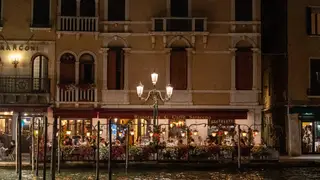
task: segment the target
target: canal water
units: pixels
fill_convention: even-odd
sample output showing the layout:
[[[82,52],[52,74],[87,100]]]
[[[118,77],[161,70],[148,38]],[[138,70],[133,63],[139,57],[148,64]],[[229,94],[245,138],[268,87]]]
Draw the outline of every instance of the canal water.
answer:
[[[182,172],[164,171],[142,172],[138,172],[130,173],[127,175],[123,173],[117,173],[113,174],[113,180],[320,180],[320,168],[285,168],[283,169],[248,169],[241,171],[231,170],[203,171],[194,171]],[[58,180],[95,180],[95,175],[94,171],[84,170],[65,170],[55,177]],[[4,169],[0,169],[0,180],[16,180],[17,176],[14,170]],[[28,180],[43,179],[41,178],[34,178],[30,170],[24,170],[22,174],[23,174],[23,180]],[[107,174],[105,171],[101,171],[100,180],[107,180]],[[49,173],[46,178],[49,179]],[[43,175],[39,174],[41,176]]]

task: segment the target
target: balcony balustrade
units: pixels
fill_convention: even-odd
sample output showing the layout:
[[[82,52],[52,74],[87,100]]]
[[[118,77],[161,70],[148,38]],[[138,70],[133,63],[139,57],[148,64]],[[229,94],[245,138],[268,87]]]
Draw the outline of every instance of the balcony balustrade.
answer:
[[[97,89],[95,88],[82,88],[74,86],[68,85],[67,86],[63,86],[57,87],[57,100],[60,104],[61,102],[66,103],[79,103],[83,102],[84,103],[95,102],[97,93]]]
[[[201,17],[191,17],[193,18],[185,17],[187,18],[182,17],[176,18],[178,17],[163,17],[159,18],[153,18],[152,21],[153,27],[153,31],[158,32],[162,32],[166,31],[171,32],[203,32],[207,31],[207,18]]]
[[[13,93],[17,94],[26,93],[50,93],[50,79],[46,78],[40,78],[20,77],[0,77],[0,93]]]
[[[86,32],[94,32],[98,31],[98,24],[99,26],[98,18],[96,17],[83,17],[65,16],[60,16],[58,20],[58,30],[61,31],[67,31]]]

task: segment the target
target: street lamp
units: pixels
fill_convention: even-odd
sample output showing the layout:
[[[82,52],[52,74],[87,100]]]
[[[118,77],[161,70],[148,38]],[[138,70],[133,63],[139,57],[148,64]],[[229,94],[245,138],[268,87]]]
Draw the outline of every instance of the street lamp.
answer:
[[[158,80],[158,74],[154,72],[154,73],[151,74],[151,80],[153,85],[153,89],[149,91],[147,97],[142,97],[144,89],[144,85],[140,82],[138,86],[136,87],[138,98],[146,102],[147,101],[150,99],[154,100],[153,101],[153,121],[154,121],[153,125],[155,126],[157,125],[158,109],[158,105],[159,101],[166,102],[170,100],[173,92],[173,88],[171,85],[167,85],[166,88],[166,95],[167,96],[163,97],[160,91],[156,89],[156,84]]]

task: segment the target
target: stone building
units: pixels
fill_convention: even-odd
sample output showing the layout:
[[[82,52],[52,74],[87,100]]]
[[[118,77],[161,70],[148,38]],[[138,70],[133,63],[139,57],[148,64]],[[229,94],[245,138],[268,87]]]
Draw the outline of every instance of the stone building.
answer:
[[[313,0],[309,1],[289,0],[283,0],[281,1],[269,1],[263,4],[264,10],[263,26],[264,36],[262,41],[263,49],[264,72],[262,73],[264,78],[263,89],[265,107],[264,120],[282,126],[283,130],[282,137],[279,144],[284,147],[282,151],[288,153],[293,156],[320,152],[320,136],[319,109],[320,86],[319,81],[320,53],[318,47],[319,24],[320,10],[319,8],[320,2]]]
[[[48,94],[45,103],[48,108],[41,116],[47,116],[50,123],[54,117],[59,118],[62,126],[71,131],[72,135],[84,135],[91,132],[91,128],[99,118],[103,124],[109,118],[118,118],[121,124],[134,119],[136,124],[151,123],[152,109],[149,102],[140,101],[136,92],[136,86],[142,81],[145,91],[152,90],[150,74],[156,71],[159,75],[157,86],[162,93],[168,83],[174,88],[171,100],[159,105],[159,124],[169,124],[179,122],[187,124],[218,122],[231,122],[260,130],[262,106],[260,100],[261,87],[260,24],[260,0],[219,0],[215,1],[175,0],[162,0],[154,1],[138,0],[134,1],[126,0],[60,0],[2,1],[2,41],[3,49],[0,54],[3,64],[1,68],[1,79],[11,75],[17,71],[15,78],[29,77],[34,85],[34,78],[50,79],[50,98]],[[25,110],[12,108],[13,114],[20,112],[31,118],[36,115]],[[35,93],[30,85],[32,92],[14,92],[20,95],[30,94],[40,98],[42,93]],[[19,62],[14,68],[9,57],[20,57]],[[147,131],[136,125],[137,136],[143,135]],[[3,107],[11,108],[13,103],[2,101]],[[1,89],[0,96],[7,96],[7,92]],[[40,65],[35,65],[35,59],[39,57]],[[22,106],[30,105],[26,100]],[[203,136],[207,136],[209,132],[205,130]],[[7,87],[4,81],[0,87]],[[256,143],[260,142],[259,134]]]

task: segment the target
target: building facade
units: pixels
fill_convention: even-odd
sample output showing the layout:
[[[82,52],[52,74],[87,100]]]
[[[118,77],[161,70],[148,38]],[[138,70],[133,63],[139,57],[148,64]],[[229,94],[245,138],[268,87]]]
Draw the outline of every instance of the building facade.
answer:
[[[2,32],[4,37],[18,41],[32,39],[26,42],[41,43],[46,41],[46,45],[37,45],[44,51],[35,51],[47,59],[46,67],[48,75],[40,73],[41,77],[51,78],[50,105],[46,114],[50,122],[54,117],[74,135],[83,136],[91,131],[99,119],[104,124],[108,118],[118,118],[120,123],[125,123],[131,120],[135,120],[137,137],[145,135],[147,130],[140,127],[141,123],[152,124],[152,109],[150,102],[143,102],[139,100],[136,91],[136,87],[141,81],[145,86],[145,92],[152,89],[150,74],[156,71],[159,75],[157,86],[163,94],[166,84],[171,84],[174,89],[171,101],[159,104],[159,124],[167,124],[180,123],[188,125],[201,123],[208,124],[217,122],[227,128],[225,122],[232,122],[231,124],[242,124],[247,128],[261,129],[261,107],[260,96],[261,92],[260,13],[260,0],[198,1],[187,0],[182,2],[178,0],[147,1],[113,0],[34,0],[30,2],[19,0],[19,2],[2,2],[4,22]],[[8,10],[17,3],[21,6],[31,8],[20,8],[25,17],[30,17],[31,21],[19,18],[17,14]],[[202,136],[208,136],[210,130],[204,130]],[[30,58],[21,54],[26,61],[32,62]],[[260,143],[260,138],[258,134],[256,143]],[[30,72],[35,70],[29,66]]]
[[[286,141],[284,137],[282,143],[287,144],[286,150],[290,155],[295,156],[305,154],[320,153],[319,139],[320,135],[319,114],[319,59],[320,53],[317,46],[319,44],[318,39],[319,10],[320,3],[314,0],[309,2],[294,0],[287,1],[271,1],[274,3],[269,4],[269,8],[277,6],[279,7],[273,19],[273,23],[270,22],[267,26],[277,32],[278,35],[272,36],[270,31],[269,42],[266,39],[263,44],[267,43],[270,49],[265,48],[266,52],[271,54],[262,57],[269,63],[269,69],[271,73],[265,73],[264,82],[265,89],[264,94],[264,99],[270,107],[266,107],[265,119],[273,119],[273,122],[281,124],[284,128],[286,132]],[[274,46],[272,50],[271,46]]]

